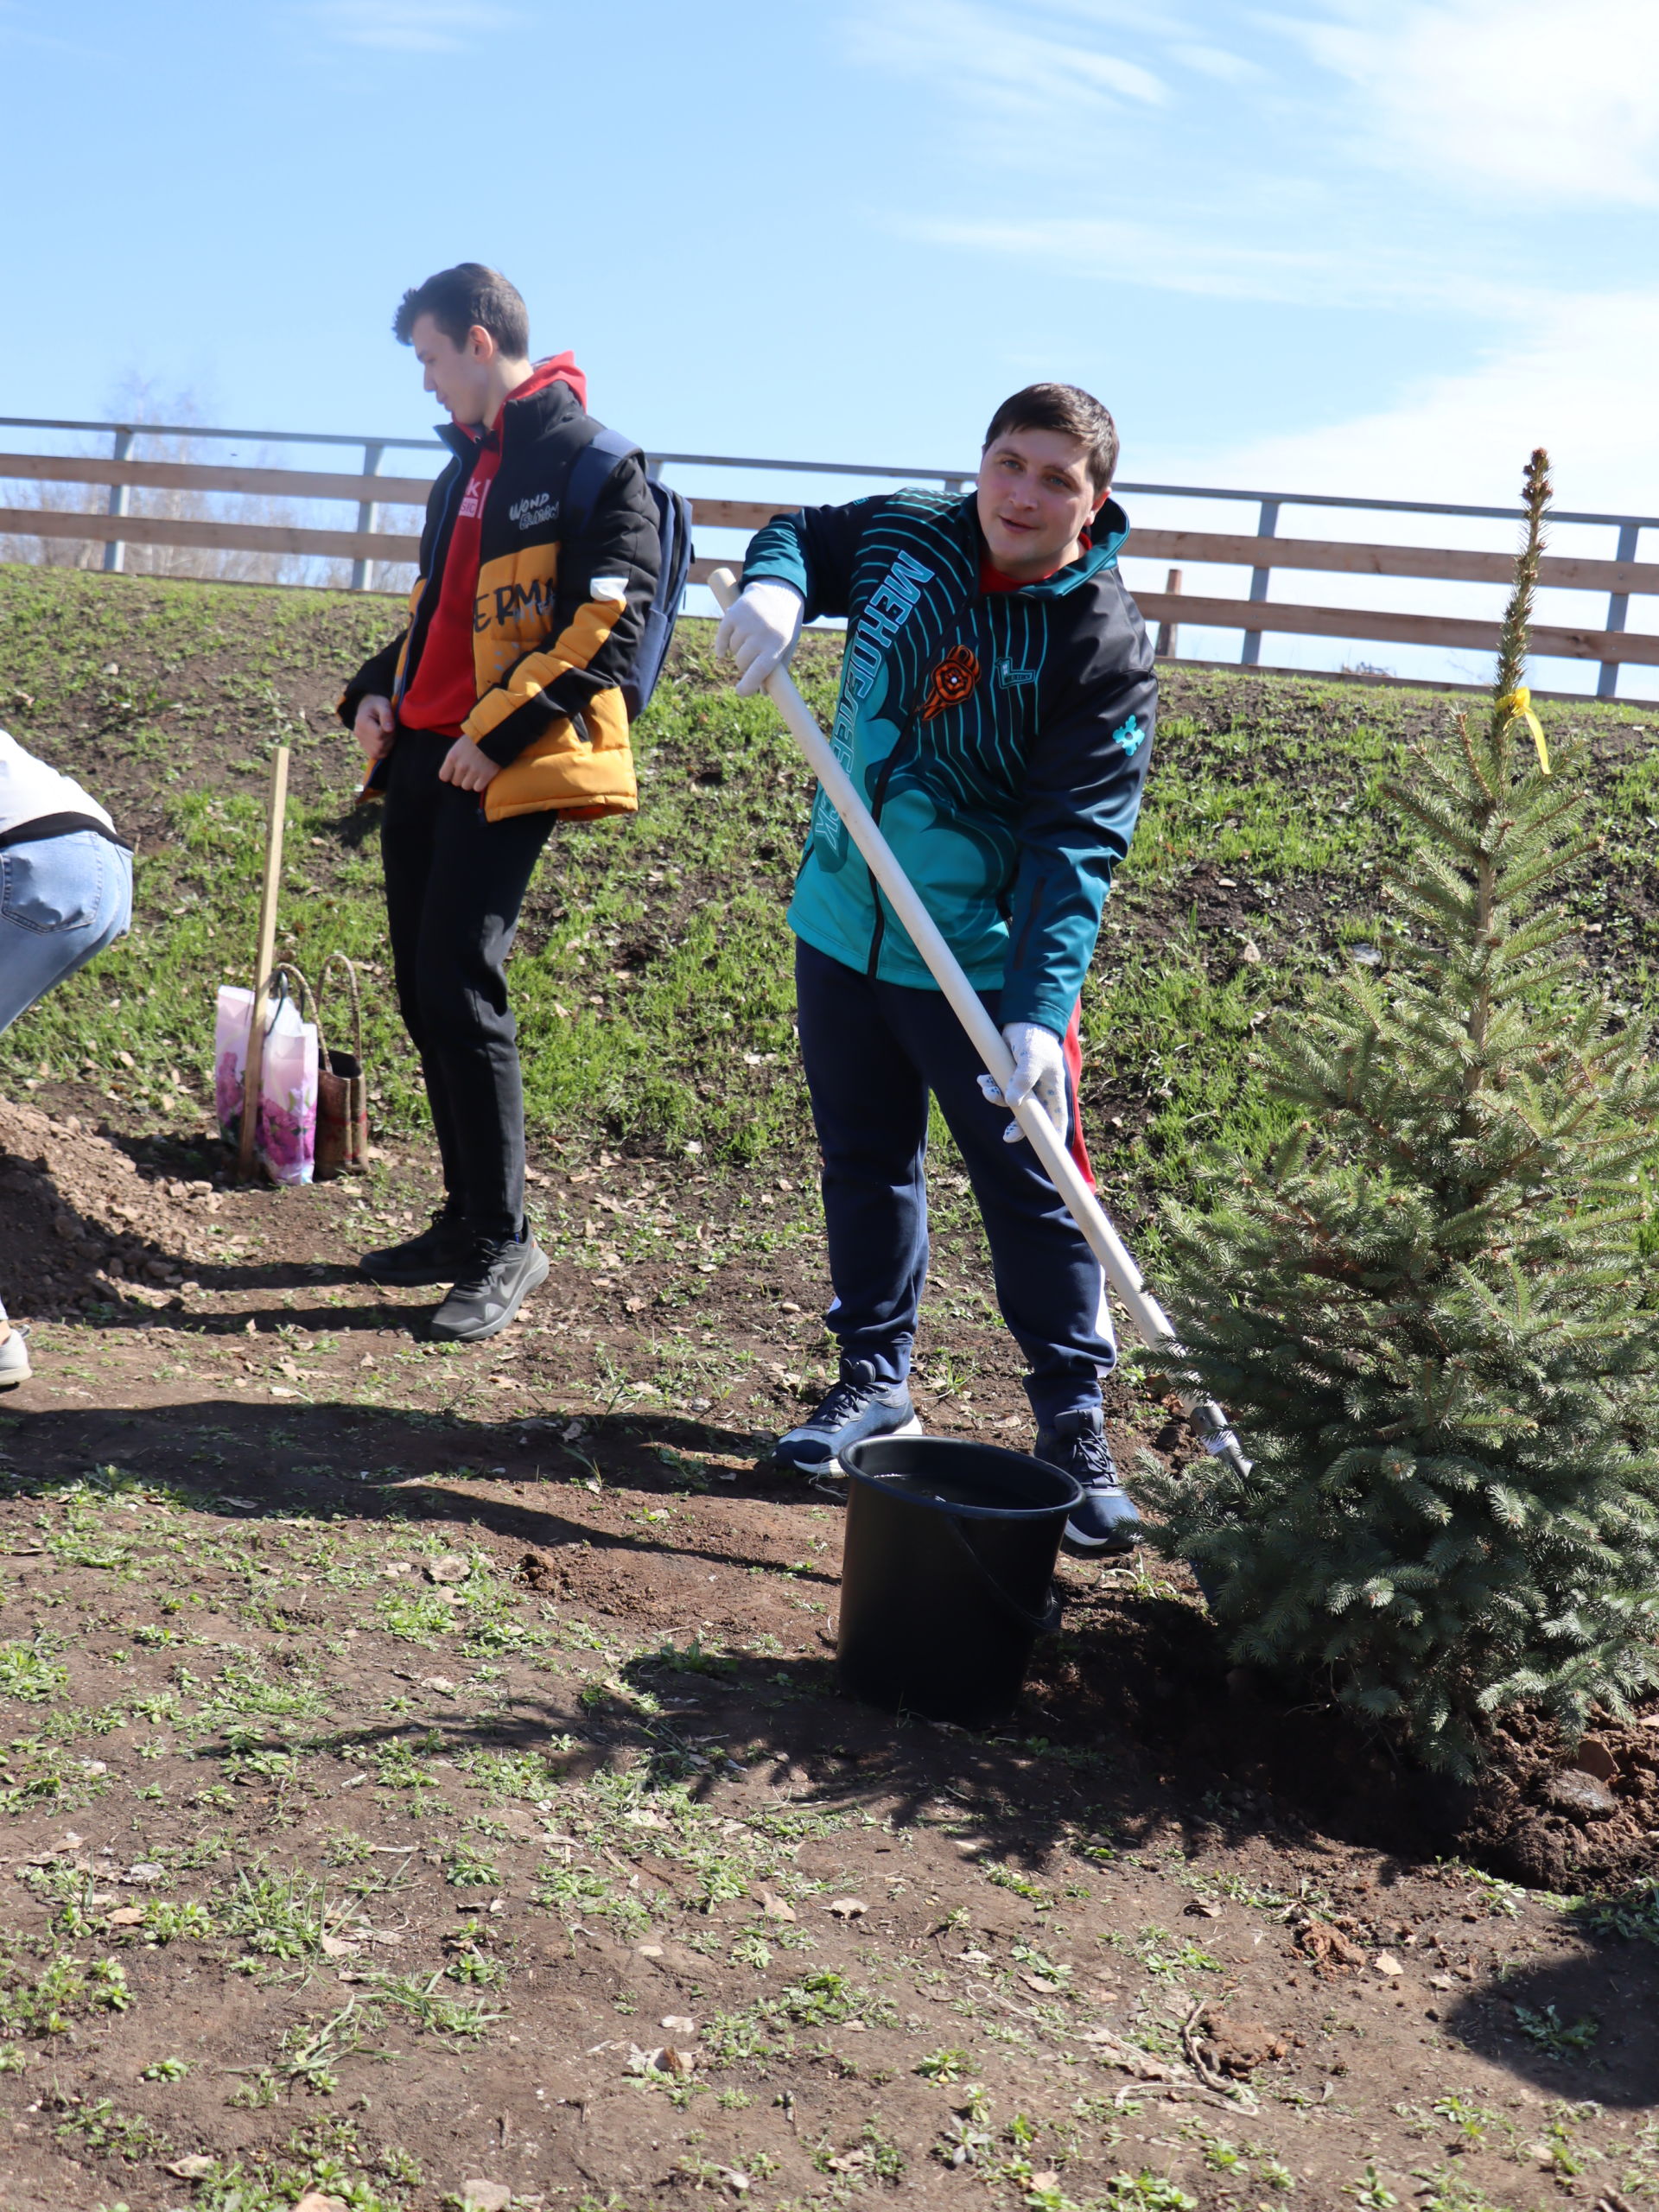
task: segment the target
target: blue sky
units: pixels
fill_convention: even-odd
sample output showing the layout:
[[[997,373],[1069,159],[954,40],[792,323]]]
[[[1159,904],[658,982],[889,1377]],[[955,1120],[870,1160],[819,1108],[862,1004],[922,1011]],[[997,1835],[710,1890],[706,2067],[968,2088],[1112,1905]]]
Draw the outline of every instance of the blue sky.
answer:
[[[1659,9],[1630,0],[1291,0],[1265,10],[1223,0],[820,0],[819,5],[569,7],[560,0],[256,0],[238,7],[0,0],[10,278],[0,298],[0,411],[102,417],[137,384],[192,397],[205,421],[419,435],[431,421],[411,359],[387,334],[403,287],[461,257],[503,266],[529,298],[538,349],[572,345],[591,375],[594,410],[656,447],[944,467],[971,461],[989,410],[1009,388],[1044,374],[1088,385],[1118,416],[1127,478],[1478,501],[1511,498],[1529,447],[1548,442],[1564,505],[1659,512],[1659,433],[1649,394],[1659,327],[1654,217],[1659,200]],[[1318,658],[1281,639],[1264,658]]]

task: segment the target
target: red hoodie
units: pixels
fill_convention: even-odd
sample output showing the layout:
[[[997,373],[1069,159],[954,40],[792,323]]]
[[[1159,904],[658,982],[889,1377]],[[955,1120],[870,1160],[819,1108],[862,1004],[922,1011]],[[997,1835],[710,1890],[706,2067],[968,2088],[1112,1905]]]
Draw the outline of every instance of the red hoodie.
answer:
[[[500,461],[503,429],[508,407],[558,381],[569,385],[585,410],[587,397],[586,379],[569,351],[543,359],[508,396],[489,431],[469,429],[480,448],[448,542],[436,600],[416,670],[397,711],[400,725],[453,738],[461,734],[461,724],[476,702],[478,694],[474,652],[474,613],[483,509]]]

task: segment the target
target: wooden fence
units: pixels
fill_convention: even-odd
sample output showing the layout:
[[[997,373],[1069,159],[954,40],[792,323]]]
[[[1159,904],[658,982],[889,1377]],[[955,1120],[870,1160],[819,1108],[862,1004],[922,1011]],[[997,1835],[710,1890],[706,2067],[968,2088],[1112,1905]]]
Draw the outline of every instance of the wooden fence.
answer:
[[[373,565],[413,563],[419,539],[378,528],[382,506],[424,505],[431,479],[383,475],[378,464],[388,447],[422,441],[308,439],[300,433],[226,433],[41,423],[32,428],[113,431],[113,457],[0,452],[0,480],[104,486],[109,496],[103,513],[31,505],[0,506],[0,539],[9,535],[104,543],[105,568],[118,569],[125,544],[346,559],[356,588],[373,588]],[[1243,632],[1243,660],[1256,663],[1264,632],[1494,652],[1497,620],[1268,599],[1269,578],[1281,571],[1503,586],[1512,566],[1507,553],[1278,535],[1281,506],[1362,509],[1516,521],[1516,510],[1236,493],[1199,487],[1123,485],[1125,493],[1259,502],[1258,529],[1249,533],[1135,526],[1124,557],[1181,565],[1166,589],[1136,592],[1142,613],[1173,652],[1179,623]],[[1640,531],[1659,527],[1656,518],[1558,512],[1554,520],[1617,531],[1615,558],[1552,554],[1541,565],[1542,587],[1608,594],[1601,625],[1537,624],[1531,632],[1534,654],[1598,663],[1600,696],[1612,696],[1621,664],[1659,665],[1659,635],[1625,628],[1630,597],[1659,594],[1659,563],[1635,558]],[[133,441],[145,435],[360,445],[365,466],[356,473],[132,459]],[[350,529],[131,514],[127,496],[133,489],[356,505],[357,526]],[[653,474],[671,465],[931,480],[960,487],[969,477],[941,471],[889,471],[842,465],[751,461],[715,455],[648,455]],[[699,498],[692,504],[697,529],[748,531],[801,501]],[[1192,566],[1250,570],[1249,597],[1181,591],[1181,578]],[[728,555],[695,562],[691,579],[701,583]]]

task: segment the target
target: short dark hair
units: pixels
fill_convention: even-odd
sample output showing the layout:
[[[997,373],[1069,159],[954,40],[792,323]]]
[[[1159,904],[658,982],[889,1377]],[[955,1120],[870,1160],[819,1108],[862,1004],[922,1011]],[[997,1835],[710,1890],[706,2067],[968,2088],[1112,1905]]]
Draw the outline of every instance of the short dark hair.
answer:
[[[1087,446],[1087,470],[1096,491],[1103,493],[1110,486],[1119,457],[1119,439],[1112,416],[1104,405],[1082,388],[1058,383],[1039,383],[1028,385],[1005,400],[995,413],[983,441],[983,451],[1009,432],[1025,429],[1052,430],[1080,440]]]
[[[411,344],[414,323],[422,315],[429,315],[457,347],[464,345],[471,327],[480,326],[488,331],[503,353],[511,358],[524,358],[529,353],[529,320],[525,303],[516,288],[498,271],[482,264],[463,263],[430,276],[423,283],[405,292],[394,316],[393,333],[399,343]]]

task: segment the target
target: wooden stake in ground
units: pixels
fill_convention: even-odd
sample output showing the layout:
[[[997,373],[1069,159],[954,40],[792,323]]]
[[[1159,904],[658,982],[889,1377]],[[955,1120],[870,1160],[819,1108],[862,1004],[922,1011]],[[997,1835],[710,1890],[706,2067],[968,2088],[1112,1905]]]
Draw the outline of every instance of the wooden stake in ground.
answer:
[[[1179,656],[1179,629],[1175,622],[1166,620],[1158,629],[1154,647],[1154,658],[1174,658]],[[1177,568],[1168,570],[1166,588],[1166,594],[1179,596],[1182,590],[1183,573]]]
[[[273,963],[282,866],[289,748],[278,745],[273,759],[268,804],[267,830],[252,1004],[245,1072],[245,1096],[237,1170],[240,1179],[247,1180],[251,1174],[262,1080],[264,1048],[267,1022],[266,1002]]]

